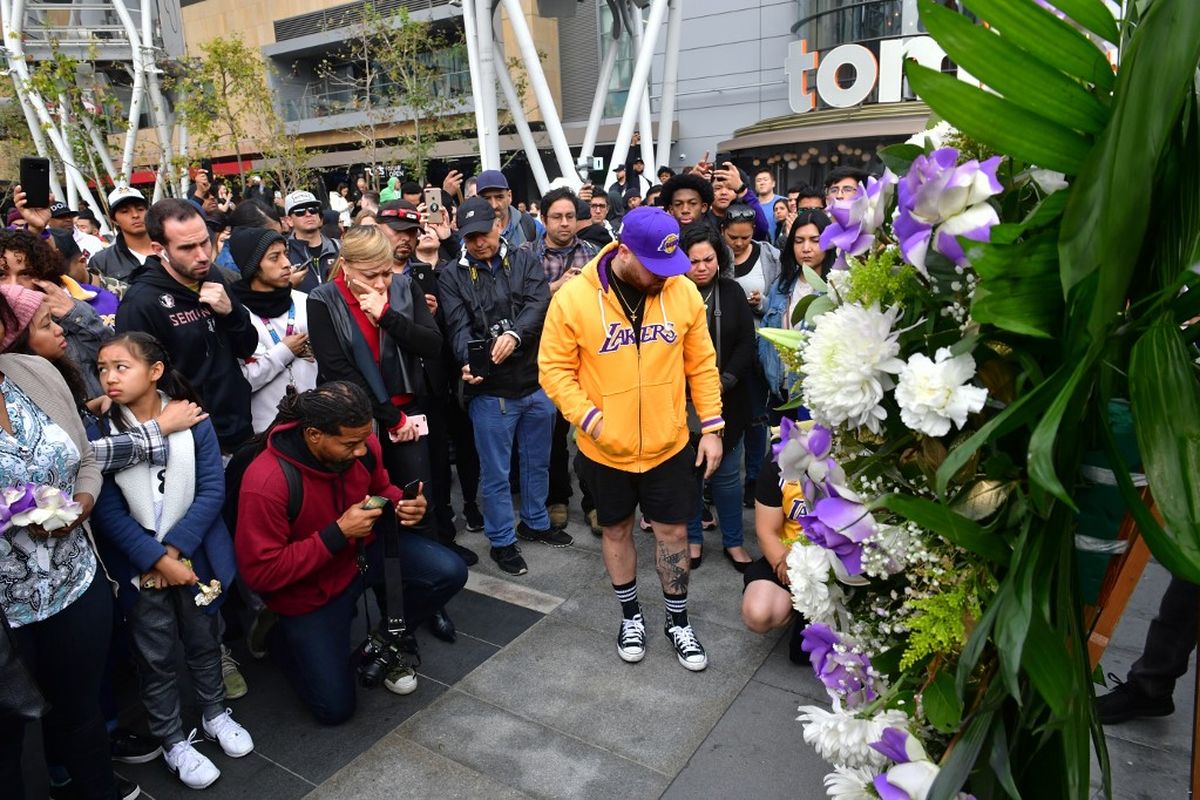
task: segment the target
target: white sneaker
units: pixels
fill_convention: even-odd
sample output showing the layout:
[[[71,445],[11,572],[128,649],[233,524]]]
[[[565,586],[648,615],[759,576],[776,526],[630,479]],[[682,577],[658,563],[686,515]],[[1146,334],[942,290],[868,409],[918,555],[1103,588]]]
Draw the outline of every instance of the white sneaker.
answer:
[[[240,758],[249,754],[254,748],[253,740],[247,730],[233,719],[229,708],[224,713],[210,720],[203,720],[202,725],[206,738],[217,741],[226,755],[235,758]]]
[[[184,785],[193,789],[205,789],[220,777],[220,770],[193,746],[197,732],[194,728],[188,738],[164,750],[163,756],[169,769],[176,774]]]
[[[383,682],[386,689],[398,695],[405,695],[410,694],[416,690],[418,685],[416,674],[414,668],[406,663],[400,663],[389,672]]]

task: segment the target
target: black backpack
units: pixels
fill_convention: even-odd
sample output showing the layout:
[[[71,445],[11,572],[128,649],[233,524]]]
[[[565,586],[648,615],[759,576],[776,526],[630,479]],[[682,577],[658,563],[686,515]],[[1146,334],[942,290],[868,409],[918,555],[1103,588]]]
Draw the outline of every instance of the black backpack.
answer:
[[[289,523],[294,522],[300,513],[303,497],[302,477],[297,467],[290,461],[282,457],[276,457],[287,483],[288,493],[287,514]],[[369,473],[373,472],[376,464],[374,454],[368,449],[367,453],[359,460]]]

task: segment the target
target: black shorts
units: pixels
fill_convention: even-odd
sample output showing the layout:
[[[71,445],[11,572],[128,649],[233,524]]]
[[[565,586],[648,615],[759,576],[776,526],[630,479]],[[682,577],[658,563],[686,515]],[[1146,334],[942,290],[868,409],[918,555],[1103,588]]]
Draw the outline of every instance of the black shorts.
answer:
[[[769,562],[765,557],[760,557],[749,565],[743,573],[744,590],[752,581],[765,580],[771,581],[782,588],[790,591],[787,586],[780,582],[776,573]]]
[[[616,525],[632,516],[636,507],[640,506],[643,515],[649,520],[666,524],[685,524],[697,510],[698,499],[695,459],[695,452],[689,444],[675,455],[644,473],[629,472],[598,463],[579,453],[575,462],[576,474],[595,500],[599,525],[604,526]]]

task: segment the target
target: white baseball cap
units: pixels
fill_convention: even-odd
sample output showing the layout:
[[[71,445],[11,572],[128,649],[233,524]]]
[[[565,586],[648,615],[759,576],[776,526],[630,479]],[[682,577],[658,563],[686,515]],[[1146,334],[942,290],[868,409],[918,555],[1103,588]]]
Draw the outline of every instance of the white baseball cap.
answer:
[[[285,201],[285,213],[290,215],[295,208],[306,206],[319,206],[320,205],[317,199],[311,192],[305,191],[295,191],[287,195]]]
[[[135,188],[124,186],[119,186],[108,194],[108,204],[110,213],[115,212],[120,205],[132,201],[137,201],[147,205],[144,195],[140,191]]]

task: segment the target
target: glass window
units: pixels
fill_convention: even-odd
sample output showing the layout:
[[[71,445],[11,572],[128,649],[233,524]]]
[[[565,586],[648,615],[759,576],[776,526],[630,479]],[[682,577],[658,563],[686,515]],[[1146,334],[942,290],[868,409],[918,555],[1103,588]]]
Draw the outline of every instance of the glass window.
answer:
[[[603,113],[603,117],[620,117],[625,107],[636,58],[632,37],[623,33],[621,39],[615,43],[619,49]],[[600,60],[601,64],[614,42],[611,35],[613,23],[612,11],[607,3],[598,3],[599,16]],[[641,13],[634,7],[634,13]]]

